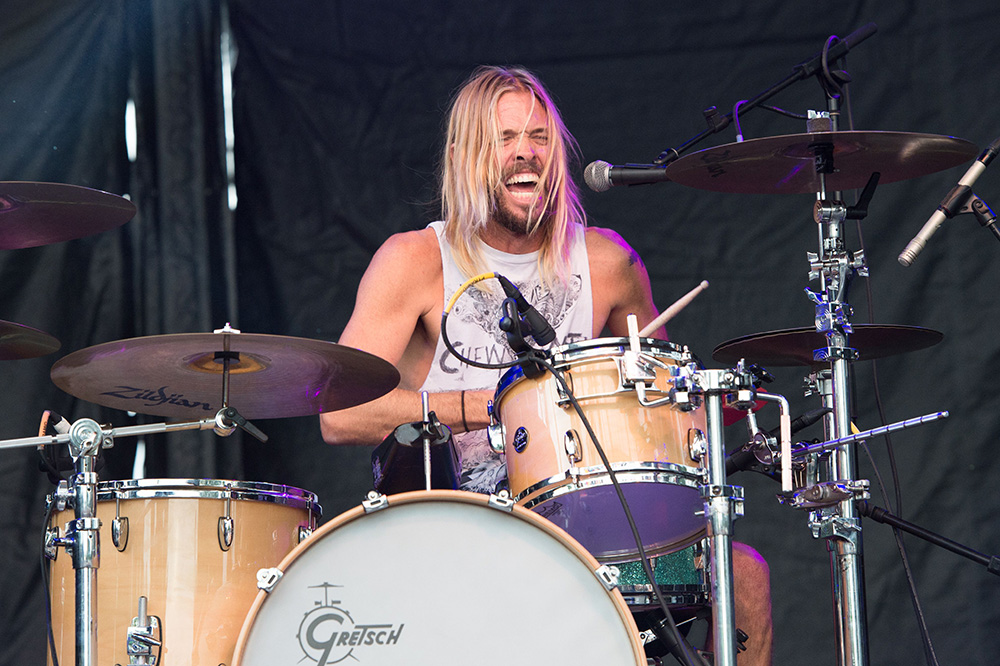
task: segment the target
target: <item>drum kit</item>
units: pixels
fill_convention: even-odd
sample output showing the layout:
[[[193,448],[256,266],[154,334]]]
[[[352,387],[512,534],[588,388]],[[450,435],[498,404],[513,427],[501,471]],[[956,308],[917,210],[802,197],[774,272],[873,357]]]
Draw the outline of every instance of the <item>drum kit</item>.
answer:
[[[489,496],[432,487],[389,495],[372,491],[359,506],[316,528],[322,510],[313,492],[269,483],[199,479],[97,480],[96,457],[119,437],[199,429],[229,436],[238,428],[266,440],[253,420],[313,415],[369,402],[394,389],[400,377],[393,365],[363,352],[325,341],[242,333],[228,325],[211,333],[161,335],[108,342],[71,353],[54,364],[50,377],[59,388],[89,403],[182,421],[114,428],[86,419],[54,422],[37,437],[0,442],[0,448],[69,446],[75,473],[50,496],[46,527],[53,664],[266,664],[313,661],[321,666],[351,659],[368,663],[508,663],[659,664],[650,644],[672,640],[662,627],[639,631],[635,616],[651,608],[712,610],[714,664],[734,666],[739,645],[734,613],[731,525],[743,512],[742,488],[727,484],[723,427],[739,417],[757,434],[742,450],[781,474],[783,502],[809,512],[813,534],[830,542],[839,664],[867,664],[858,500],[867,498],[867,481],[856,478],[852,441],[875,433],[851,433],[848,387],[849,364],[936,345],[942,334],[914,326],[852,325],[843,287],[850,276],[867,272],[863,255],[845,248],[843,223],[866,212],[840,201],[839,191],[877,182],[895,182],[955,166],[976,156],[976,146],[956,138],[909,133],[836,131],[836,113],[827,112],[817,131],[727,144],[678,158],[666,167],[670,181],[722,192],[815,193],[820,248],[810,259],[816,327],[752,334],[719,345],[712,355],[725,369],[706,369],[686,347],[641,336],[631,318],[628,338],[602,338],[531,353],[550,371],[539,375],[515,364],[496,386],[490,443],[507,458],[509,487]],[[0,248],[17,249],[77,238],[125,224],[136,212],[131,202],[104,192],[47,183],[0,183]],[[766,366],[807,366],[809,384],[821,398],[826,443],[792,446],[788,403],[782,396],[760,390]],[[58,350],[54,337],[20,324],[0,322],[0,359],[31,358]],[[757,429],[754,412],[770,401],[780,406],[780,436]],[[527,600],[541,593],[572,612],[533,615]],[[482,591],[474,603],[460,593],[470,582]],[[701,658],[680,647],[681,660]],[[888,427],[909,427],[937,415]]]

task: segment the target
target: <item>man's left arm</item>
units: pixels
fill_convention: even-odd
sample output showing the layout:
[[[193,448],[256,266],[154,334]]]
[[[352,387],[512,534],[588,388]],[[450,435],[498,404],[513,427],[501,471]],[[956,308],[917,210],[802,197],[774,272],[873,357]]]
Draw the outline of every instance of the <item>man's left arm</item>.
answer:
[[[627,319],[628,314],[636,314],[640,330],[658,316],[658,311],[653,301],[649,277],[645,266],[637,252],[614,230],[592,227],[588,231],[588,254],[590,258],[592,288],[594,296],[595,332],[606,330],[614,337],[624,337],[628,336]],[[665,328],[661,326],[649,337],[667,340]]]

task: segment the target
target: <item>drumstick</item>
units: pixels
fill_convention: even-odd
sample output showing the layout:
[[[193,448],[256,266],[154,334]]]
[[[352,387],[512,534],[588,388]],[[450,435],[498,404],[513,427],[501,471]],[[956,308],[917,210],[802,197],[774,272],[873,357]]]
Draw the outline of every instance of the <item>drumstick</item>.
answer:
[[[639,337],[648,337],[651,333],[671,319],[690,303],[693,299],[709,286],[709,282],[704,280],[700,284],[670,306],[639,332]]]

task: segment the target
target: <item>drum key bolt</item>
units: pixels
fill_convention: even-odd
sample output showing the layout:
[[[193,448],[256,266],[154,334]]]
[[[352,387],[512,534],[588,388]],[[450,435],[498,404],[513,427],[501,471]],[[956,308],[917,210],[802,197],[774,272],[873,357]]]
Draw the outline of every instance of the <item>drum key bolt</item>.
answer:
[[[381,510],[388,506],[388,501],[387,496],[373,490],[368,492],[366,499],[362,503],[362,505],[366,514]]]
[[[283,573],[279,568],[263,568],[258,571],[256,575],[257,585],[258,588],[268,593],[272,592],[275,586],[283,576]]]
[[[619,571],[617,567],[606,565],[602,565],[595,570],[595,575],[609,591],[613,590],[617,585],[619,577]]]
[[[512,499],[508,490],[505,489],[489,496],[488,505],[493,508],[507,512],[511,512],[515,504],[514,500]]]

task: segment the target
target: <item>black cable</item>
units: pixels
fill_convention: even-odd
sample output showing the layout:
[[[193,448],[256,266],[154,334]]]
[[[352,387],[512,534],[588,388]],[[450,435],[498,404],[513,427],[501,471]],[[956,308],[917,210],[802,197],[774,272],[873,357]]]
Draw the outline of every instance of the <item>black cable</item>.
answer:
[[[651,583],[654,594],[667,622],[667,627],[680,650],[680,655],[675,655],[681,661],[689,666],[704,666],[704,661],[695,653],[690,653],[688,644],[681,635],[657,583],[631,511],[619,482],[590,422],[562,374],[545,358],[540,354],[530,359],[550,371],[566,395],[587,431],[606,470],[621,504],[637,547],[644,572]]]
[[[46,510],[42,533],[40,556],[40,566],[43,583],[44,603],[49,647],[53,666],[59,666],[58,658],[54,638],[50,596],[51,592],[47,559],[45,554],[46,546],[46,538],[53,512],[53,508],[56,502],[54,495],[47,502]]]
[[[441,327],[442,339],[448,351],[461,361],[475,367],[486,369],[504,369],[530,362],[535,363],[549,371],[559,384],[585,427],[606,470],[624,512],[637,548],[642,565],[658,603],[666,619],[669,632],[679,648],[679,654],[675,655],[685,666],[706,666],[704,660],[691,650],[679,631],[658,585],[632,514],[617,477],[603,449],[593,428],[568,384],[557,369],[549,361],[545,352],[541,350],[534,350],[509,362],[493,364],[475,362],[463,356],[455,349],[447,335],[447,318],[449,313],[446,309],[442,314]]]
[[[909,561],[908,554],[899,529],[892,525],[894,537],[903,567],[923,646],[925,656],[928,666],[938,666],[937,660]],[[901,517],[902,513],[902,495],[894,449],[890,435],[887,432],[884,436],[892,478],[895,500],[895,513]],[[888,423],[881,394],[876,359],[871,359],[873,393],[880,422],[884,427]],[[891,511],[893,507],[887,496],[887,491],[882,476],[866,442],[861,442],[872,467],[884,501]],[[853,131],[854,127],[849,85],[845,83],[840,89],[848,122],[848,129]],[[870,324],[875,324],[873,295],[870,276],[865,279],[865,287],[868,319]],[[856,226],[860,251],[866,254],[861,220],[856,220]],[[824,74],[828,75],[827,64],[824,57]]]

